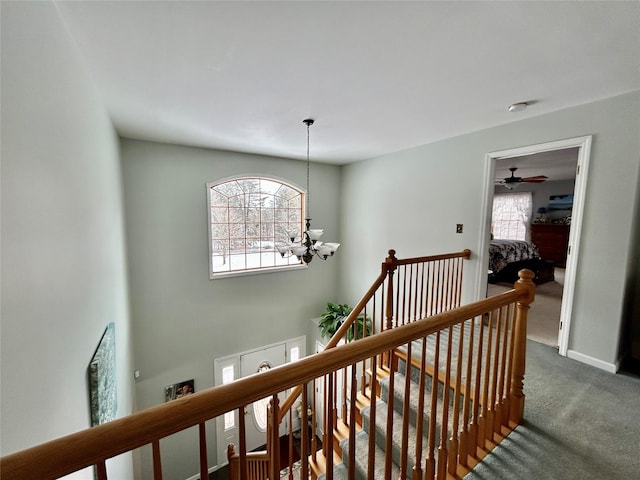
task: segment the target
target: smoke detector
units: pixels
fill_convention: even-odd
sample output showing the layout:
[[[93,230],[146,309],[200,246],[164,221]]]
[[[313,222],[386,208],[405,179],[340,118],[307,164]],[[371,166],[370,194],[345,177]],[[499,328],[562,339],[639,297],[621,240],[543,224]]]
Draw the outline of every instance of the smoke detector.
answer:
[[[514,112],[512,113],[524,111],[527,107],[529,105],[525,102],[521,102],[519,103],[515,103],[509,106],[508,108],[509,112]]]

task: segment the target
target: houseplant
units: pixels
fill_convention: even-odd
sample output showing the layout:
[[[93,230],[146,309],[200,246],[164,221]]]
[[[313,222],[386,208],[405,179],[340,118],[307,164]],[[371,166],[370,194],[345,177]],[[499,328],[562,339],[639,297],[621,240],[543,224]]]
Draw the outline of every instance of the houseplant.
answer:
[[[325,310],[320,318],[319,325],[322,337],[332,337],[342,324],[346,318],[351,312],[353,308],[345,304],[336,304],[328,302]],[[371,320],[362,313],[358,316],[352,327],[347,332],[346,341],[351,342],[354,338],[354,327],[357,334],[355,337],[360,338],[371,334]]]

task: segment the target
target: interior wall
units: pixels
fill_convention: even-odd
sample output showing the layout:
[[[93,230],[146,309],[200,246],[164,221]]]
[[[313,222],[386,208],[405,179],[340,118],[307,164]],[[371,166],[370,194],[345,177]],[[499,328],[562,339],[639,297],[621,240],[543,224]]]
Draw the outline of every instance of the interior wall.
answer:
[[[214,359],[308,334],[312,319],[320,315],[328,301],[337,301],[338,263],[342,251],[326,262],[316,258],[308,268],[209,280],[208,221],[206,183],[236,175],[261,175],[280,179],[306,189],[306,164],[299,161],[122,139],[122,151],[131,299],[134,334],[135,368],[141,373],[137,383],[138,407],[142,409],[164,402],[164,386],[194,378],[196,392],[214,385],[213,366]],[[311,214],[314,226],[325,230],[323,239],[340,241],[338,222],[340,202],[340,166],[311,164]],[[188,478],[198,471],[197,428],[163,442],[163,470],[168,478]],[[208,427],[209,458],[216,462],[215,427],[211,421]],[[149,475],[148,449],[142,459],[144,479]],[[304,149],[304,131],[301,131],[301,149]]]
[[[1,132],[2,177],[1,182],[2,227],[1,378],[1,454],[4,455],[90,427],[90,412],[87,373],[90,361],[108,323],[115,321],[118,417],[132,413],[133,391],[122,198],[118,138],[95,90],[77,55],[77,51],[51,2],[1,2],[1,93],[2,97]],[[110,478],[133,479],[131,454],[107,462]],[[92,469],[86,469],[69,478],[94,479]]]
[[[481,290],[475,279],[481,277],[477,251],[487,240],[482,237],[484,230],[482,214],[486,153],[592,134],[593,138],[569,347],[571,355],[584,361],[593,359],[607,366],[616,366],[618,361],[618,340],[621,334],[623,295],[629,276],[625,274],[632,250],[632,229],[640,156],[640,91],[631,93],[503,125],[346,166],[343,177],[343,208],[341,226],[345,243],[341,268],[341,289],[347,298],[354,298],[365,286],[365,279],[379,269],[370,266],[390,248],[395,248],[400,258],[469,248],[475,253],[465,267],[465,300],[475,299]],[[368,241],[364,244],[348,241],[360,237],[366,231]],[[455,223],[464,223],[464,233],[455,234]]]

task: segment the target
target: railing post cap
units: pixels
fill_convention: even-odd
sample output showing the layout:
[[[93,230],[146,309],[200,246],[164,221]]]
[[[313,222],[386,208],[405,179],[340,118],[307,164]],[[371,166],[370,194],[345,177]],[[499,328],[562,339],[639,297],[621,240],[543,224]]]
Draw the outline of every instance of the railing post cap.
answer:
[[[519,279],[518,282],[529,283],[533,283],[533,279],[535,278],[535,273],[532,271],[528,269],[523,269],[518,272]]]
[[[398,260],[395,256],[396,252],[393,248],[388,251],[388,255],[382,265],[382,271],[387,273],[388,275],[392,275],[395,271],[397,267]]]
[[[528,298],[522,301],[523,303],[528,304],[534,301],[535,295],[535,288],[536,286],[533,280],[535,277],[535,273],[528,269],[523,269],[518,272],[519,280],[515,282],[514,288],[517,290],[521,290],[523,289],[528,291]]]

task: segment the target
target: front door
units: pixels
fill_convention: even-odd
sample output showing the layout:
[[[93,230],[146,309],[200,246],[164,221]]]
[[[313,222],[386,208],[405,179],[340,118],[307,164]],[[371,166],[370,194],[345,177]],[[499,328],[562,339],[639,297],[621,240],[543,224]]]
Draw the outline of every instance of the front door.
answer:
[[[245,407],[245,424],[247,451],[253,450],[261,446],[266,444],[267,436],[267,407],[272,397],[265,398]],[[240,357],[241,369],[240,367],[241,376],[244,377],[258,373],[284,364],[286,360],[286,344],[282,343],[268,348],[245,354]],[[285,398],[281,394],[280,401]]]

